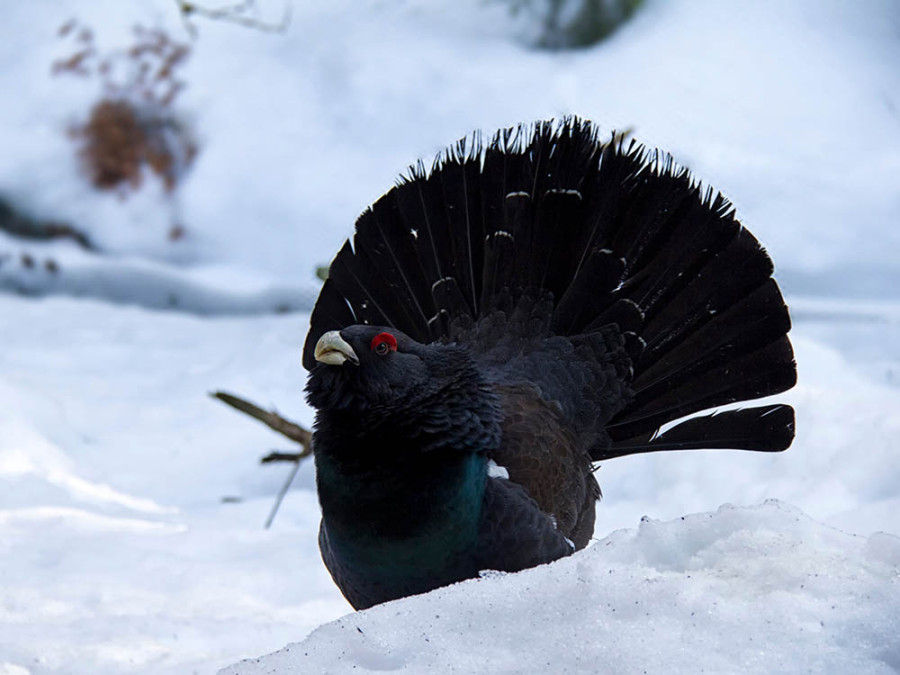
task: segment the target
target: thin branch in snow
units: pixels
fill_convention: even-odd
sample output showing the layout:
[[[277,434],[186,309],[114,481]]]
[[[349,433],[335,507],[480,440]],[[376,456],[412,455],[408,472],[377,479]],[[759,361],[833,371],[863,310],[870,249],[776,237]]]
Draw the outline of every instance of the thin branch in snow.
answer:
[[[208,19],[222,21],[265,32],[280,33],[285,31],[290,24],[292,12],[292,7],[289,1],[285,0],[284,11],[281,20],[277,22],[268,22],[260,19],[256,16],[257,8],[255,0],[246,0],[233,4],[212,8],[199,5],[189,0],[175,0],[187,31],[193,37],[197,37],[197,27],[191,22],[194,17],[198,16]]]
[[[294,462],[311,454],[312,435],[310,431],[284,418],[275,411],[267,411],[244,399],[226,392],[218,391],[209,395],[244,413],[262,422],[275,431],[300,444],[305,449],[298,454]],[[272,461],[264,458],[262,462]]]
[[[295,464],[277,496],[276,500],[264,525],[265,529],[269,529],[278,511],[283,500],[299,469],[301,461],[312,454],[312,435],[310,431],[284,418],[275,411],[267,411],[244,399],[229,393],[218,391],[209,394],[213,397],[265,424],[273,430],[300,444],[303,449],[297,453],[290,453],[273,451],[260,460],[263,464],[281,461],[291,461]]]
[[[300,467],[300,462],[297,460],[288,477],[279,492],[264,525],[264,529],[269,529],[279,509],[282,502]]]

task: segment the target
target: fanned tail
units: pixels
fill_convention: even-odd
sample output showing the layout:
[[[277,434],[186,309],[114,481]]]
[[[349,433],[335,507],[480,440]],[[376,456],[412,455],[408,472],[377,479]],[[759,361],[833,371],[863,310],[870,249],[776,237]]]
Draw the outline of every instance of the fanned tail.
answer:
[[[667,156],[648,152],[637,143],[601,142],[593,124],[572,117],[559,123],[545,122],[499,131],[484,148],[476,136],[459,142],[443,153],[428,172],[421,163],[359,218],[352,247],[348,241],[335,258],[314,311],[304,353],[304,366],[313,368],[313,347],[322,333],[357,322],[393,326],[421,342],[456,339],[498,310],[510,311],[518,299],[536,290],[549,299],[550,315],[535,326],[550,335],[577,336],[598,334],[618,325],[631,365],[626,386],[631,396],[603,421],[609,438],[592,452],[595,460],[651,451],[708,448],[778,451],[789,447],[794,431],[793,409],[783,405],[753,407],[694,417],[697,413],[786,391],[797,381],[790,339],[790,317],[772,273],[773,263],[755,238],[735,220],[732,207],[722,195],[704,189]],[[686,418],[662,434],[660,427]]]

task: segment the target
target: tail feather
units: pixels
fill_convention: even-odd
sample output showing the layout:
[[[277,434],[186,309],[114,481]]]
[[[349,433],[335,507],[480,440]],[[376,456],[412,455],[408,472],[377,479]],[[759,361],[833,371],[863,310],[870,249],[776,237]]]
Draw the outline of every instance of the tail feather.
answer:
[[[667,343],[677,340],[700,324],[732,306],[748,293],[768,280],[772,272],[771,262],[762,251],[757,242],[746,230],[740,229],[723,249],[707,260],[692,275],[679,277],[680,282],[667,289],[668,297],[665,302],[649,310],[644,334],[652,353],[664,348]]]
[[[643,162],[643,147],[632,141],[627,148],[620,142],[603,145],[597,154],[599,162],[595,169],[591,180],[584,182],[587,218],[576,248],[582,251],[573,270],[573,276],[579,276],[593,250],[606,250],[617,251],[621,257],[622,250],[612,245],[613,235],[622,224],[621,216],[631,199],[635,181]]]
[[[584,333],[591,333],[601,329],[610,324],[615,324],[624,332],[638,332],[644,319],[644,313],[633,301],[626,299],[620,299],[605,307],[584,329]],[[646,343],[642,339],[642,352]]]
[[[660,451],[700,449],[737,449],[768,452],[778,452],[787,449],[793,440],[795,424],[793,408],[782,404],[747,409],[731,410],[691,418],[648,440],[630,439],[616,444],[602,456],[594,459],[604,460],[626,455]]]
[[[690,246],[692,237],[702,233],[702,226],[711,215],[700,203],[699,190],[683,177],[655,170],[659,161],[639,168],[635,176],[629,180],[633,187],[627,203],[620,213],[616,222],[607,235],[607,245],[615,250],[620,251],[629,262],[629,273],[633,285],[657,270],[661,273],[665,269],[663,263],[681,254],[684,248]],[[676,236],[675,231],[680,226],[687,231],[687,235]],[[648,264],[654,259],[658,259],[655,267]]]
[[[346,300],[346,295],[339,290],[332,278],[328,278],[324,283],[317,300],[315,309],[317,324],[322,333],[356,323],[356,318],[351,305]],[[307,370],[311,369],[315,363],[310,350],[304,349],[303,364]]]
[[[584,220],[584,201],[581,191],[575,188],[553,188],[543,194],[539,201],[537,221],[543,224],[541,228],[534,228],[532,247],[538,258],[544,257],[538,265],[533,265],[533,274],[529,285],[549,291],[557,298],[563,297],[572,280],[571,260],[576,254],[575,248],[578,233]]]
[[[481,286],[483,263],[483,219],[481,215],[479,185],[480,163],[464,143],[459,143],[441,165],[442,169],[434,173],[440,178],[446,211],[446,217],[451,231],[452,253],[451,257],[454,262],[453,274],[461,293],[465,299],[471,316],[477,316],[479,309],[479,290]]]
[[[697,374],[674,375],[637,395],[632,403],[608,424],[607,429],[615,441],[655,430],[664,424],[697,412],[736,402],[755,399],[782,392],[797,382],[793,370],[793,357],[789,341],[784,337],[758,350],[732,358],[729,362]]]
[[[497,308],[496,301],[502,297],[502,292],[505,287],[505,278],[506,270],[512,269],[515,264],[515,244],[511,234],[503,230],[498,230],[486,236],[484,243],[484,258],[483,285],[481,295],[481,311],[478,316],[490,315],[491,311]]]
[[[420,326],[427,320],[430,309],[419,291],[424,277],[420,269],[403,264],[413,253],[410,236],[384,217],[378,218],[370,211],[362,217],[372,221],[369,227],[364,228],[363,233],[356,241],[352,267],[357,268],[356,277],[363,280],[367,290],[379,300],[378,305],[389,325],[411,325]],[[338,267],[331,276],[339,282],[344,276],[341,272],[340,262],[336,259]],[[369,316],[370,323],[377,321],[377,317]]]
[[[506,236],[511,246],[511,252],[513,256],[509,267],[498,270],[504,285],[511,284],[520,288],[529,286],[528,274],[530,269],[521,265],[521,261],[529,258],[532,254],[532,229],[531,225],[534,221],[534,207],[531,195],[523,190],[512,189],[502,197],[502,221],[498,226],[491,222],[490,226],[495,236]]]
[[[679,220],[669,218],[654,238],[640,242],[640,247],[636,254],[635,272],[629,282],[626,294],[645,310],[648,320],[679,297],[684,288],[710,259],[714,258],[728,243],[740,227],[733,219],[719,217],[702,203],[695,202]],[[636,261],[647,258],[649,262],[642,264]]]
[[[436,175],[429,178],[420,178],[399,186],[394,192],[397,215],[414,241],[418,263],[421,267],[427,290],[437,280],[449,276],[452,267],[449,242],[449,229],[444,210],[436,207],[444,202],[438,188]]]
[[[687,375],[727,363],[737,354],[753,350],[764,345],[769,340],[785,335],[790,327],[790,321],[787,313],[784,309],[782,299],[774,280],[768,279],[765,283],[737,302],[724,310],[705,317],[708,321],[683,336],[683,340],[675,345],[668,343],[669,350],[663,352],[661,342],[646,346],[642,355],[647,359],[631,384],[638,394],[650,387],[658,385],[668,377],[682,372]]]
[[[598,249],[594,248],[586,257],[583,265],[574,277],[555,308],[552,321],[552,330],[557,334],[569,335],[581,332],[589,321],[601,314],[605,308],[610,306],[612,293],[621,283],[625,267],[625,260],[608,249]]]
[[[526,324],[547,335],[581,336],[617,330],[630,368],[620,370],[630,396],[604,415],[611,443],[598,443],[595,460],[637,452],[710,447],[768,450],[785,449],[793,436],[793,413],[788,406],[766,406],[692,418],[659,435],[659,427],[720,405],[776,394],[791,387],[796,379],[788,312],[772,274],[773,264],[757,240],[736,220],[729,200],[698,184],[667,156],[648,152],[636,142],[601,142],[592,124],[572,118],[560,123],[543,122],[499,131],[485,148],[476,137],[459,142],[440,156],[429,173],[421,164],[358,219],[353,248],[347,242],[336,257],[313,314],[303,364],[311,369],[315,343],[323,332],[356,322],[394,326],[419,341],[470,339],[473,350],[490,348],[492,331],[502,331],[512,315],[532,306]]]
[[[382,308],[380,302],[390,302],[391,298],[378,283],[374,283],[371,272],[361,261],[362,259],[354,254],[349,242],[346,242],[329,270],[329,278],[333,283],[334,288],[344,297],[354,297],[358,299],[350,307],[356,323],[372,323],[376,320],[382,320],[385,325],[392,325],[401,320],[399,316],[392,316]]]

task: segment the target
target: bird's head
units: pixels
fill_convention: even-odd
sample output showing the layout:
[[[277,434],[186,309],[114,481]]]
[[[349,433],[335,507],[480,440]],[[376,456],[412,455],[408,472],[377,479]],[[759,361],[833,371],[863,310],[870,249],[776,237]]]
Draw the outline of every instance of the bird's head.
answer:
[[[377,431],[381,436],[389,429],[415,439],[420,450],[447,445],[472,451],[488,450],[500,442],[499,401],[493,388],[486,383],[468,348],[455,344],[421,344],[394,328],[354,325],[341,329],[327,332],[319,338],[314,351],[315,365],[310,372],[306,388],[307,401],[318,410],[316,428],[318,434],[326,417],[328,427],[351,425],[343,430],[351,431],[350,427]]]
[[[314,354],[316,363],[310,374],[306,389],[308,402],[319,410],[345,410],[353,412],[373,412],[412,405],[441,387],[448,376],[453,376],[453,362],[460,359],[459,348],[446,345],[422,345],[394,328],[365,325],[354,325],[342,329],[326,332],[316,343]]]

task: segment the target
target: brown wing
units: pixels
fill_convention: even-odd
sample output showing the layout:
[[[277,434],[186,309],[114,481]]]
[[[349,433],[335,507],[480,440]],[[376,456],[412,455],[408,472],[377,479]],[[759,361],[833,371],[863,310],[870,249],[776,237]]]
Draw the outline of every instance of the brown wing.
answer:
[[[554,517],[559,530],[580,549],[587,545],[593,532],[596,500],[600,497],[600,489],[594,477],[588,448],[592,439],[579,437],[565,425],[559,408],[551,402],[543,400],[536,386],[524,384],[498,385],[496,390],[500,397],[503,417],[501,447],[491,456],[497,464],[507,469],[510,480],[523,486],[544,512]]]

